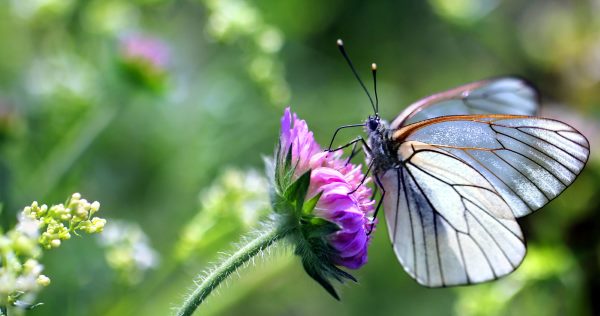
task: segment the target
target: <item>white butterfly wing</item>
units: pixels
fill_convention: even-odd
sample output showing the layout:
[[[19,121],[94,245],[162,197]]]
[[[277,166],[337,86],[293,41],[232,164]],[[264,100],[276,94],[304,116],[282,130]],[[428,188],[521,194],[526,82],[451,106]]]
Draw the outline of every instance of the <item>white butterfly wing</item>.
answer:
[[[391,128],[395,129],[413,123],[433,118],[449,115],[488,114],[505,114],[534,116],[538,112],[539,97],[535,88],[523,79],[512,77],[503,77],[495,79],[484,80],[468,84],[424,98],[406,108],[391,124]]]
[[[388,228],[395,252],[406,271],[421,284],[432,287],[478,283],[497,278],[512,272],[522,262],[526,249],[521,232],[515,218],[531,213],[553,199],[572,183],[583,168],[589,156],[589,144],[586,138],[570,126],[556,120],[525,116],[499,115],[465,115],[442,117],[410,125],[394,132],[392,138],[401,143],[398,152],[400,166],[379,175],[385,190],[384,207]]]
[[[575,129],[564,123],[555,120],[542,118],[504,115],[482,115],[480,116],[448,116],[408,126],[396,132],[394,136],[409,141],[417,141],[429,144],[461,159],[482,174],[509,205],[515,217],[522,217],[540,208],[557,196],[572,183],[585,165],[589,155],[589,144],[586,138]]]
[[[402,167],[388,170],[380,177],[385,190],[384,207],[388,229],[395,253],[406,271],[423,286],[435,287],[469,284],[482,282],[498,278],[511,272],[521,263],[526,251],[521,231],[508,205],[483,176],[460,159],[430,145],[412,141],[403,143],[399,151]]]

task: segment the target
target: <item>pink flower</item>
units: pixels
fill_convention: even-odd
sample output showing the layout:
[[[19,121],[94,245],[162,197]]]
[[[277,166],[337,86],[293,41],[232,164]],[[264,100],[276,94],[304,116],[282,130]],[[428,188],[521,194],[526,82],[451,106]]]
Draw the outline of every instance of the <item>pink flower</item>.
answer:
[[[146,64],[160,71],[166,68],[170,60],[170,53],[167,45],[162,41],[156,38],[137,34],[124,37],[121,42],[121,48],[123,56],[125,59]]]
[[[294,174],[298,176],[312,169],[306,201],[320,194],[321,195],[313,211],[314,215],[336,224],[339,230],[325,237],[334,253],[329,256],[334,264],[353,269],[357,269],[367,262],[367,250],[370,239],[368,234],[374,221],[370,218],[374,209],[374,202],[371,198],[371,189],[365,185],[370,179],[360,184],[364,176],[360,167],[346,162],[341,156],[341,152],[331,153],[324,152],[315,140],[305,121],[300,119],[287,108],[281,120],[281,134],[280,138],[281,150],[279,159],[285,159],[291,145],[292,161],[292,166],[295,166]]]
[[[279,159],[284,159],[292,146],[292,164],[295,168],[295,174],[300,175],[312,168],[322,163],[326,156],[318,144],[314,139],[313,133],[308,128],[307,123],[303,120],[298,119],[296,114],[291,114],[289,107],[287,107],[281,120],[281,132],[280,136],[281,156]]]

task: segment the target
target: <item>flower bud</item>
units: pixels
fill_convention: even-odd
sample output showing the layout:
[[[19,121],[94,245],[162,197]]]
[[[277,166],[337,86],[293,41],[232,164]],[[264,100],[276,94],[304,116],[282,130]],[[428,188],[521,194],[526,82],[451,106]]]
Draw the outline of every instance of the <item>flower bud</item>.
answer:
[[[45,287],[49,285],[51,282],[50,278],[44,275],[39,275],[36,281],[38,285]]]

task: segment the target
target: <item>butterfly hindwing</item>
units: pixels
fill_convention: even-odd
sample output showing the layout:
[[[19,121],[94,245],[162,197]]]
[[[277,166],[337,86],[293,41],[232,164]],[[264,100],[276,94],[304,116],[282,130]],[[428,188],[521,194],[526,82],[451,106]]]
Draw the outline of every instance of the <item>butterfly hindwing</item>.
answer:
[[[525,80],[515,77],[502,77],[493,79],[484,80],[468,84],[424,98],[407,107],[397,119],[392,122],[391,128],[395,129],[405,125],[437,117],[450,115],[485,114],[505,114],[534,116],[538,112],[539,96],[536,89]]]
[[[405,142],[399,149],[401,166],[385,171],[380,178],[385,189],[384,207],[388,229],[395,253],[407,272],[422,285],[433,287],[459,285],[477,283],[498,278],[511,272],[520,264],[525,254],[525,247],[520,229],[508,205],[483,176],[460,159],[439,149],[420,142]]]

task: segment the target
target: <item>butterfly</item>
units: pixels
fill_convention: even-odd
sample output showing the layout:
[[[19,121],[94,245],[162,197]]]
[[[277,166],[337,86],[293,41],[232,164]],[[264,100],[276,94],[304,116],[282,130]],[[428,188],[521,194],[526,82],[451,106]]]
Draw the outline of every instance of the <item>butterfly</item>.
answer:
[[[368,136],[366,140],[361,137],[343,147],[363,142],[369,168],[382,194],[376,214],[382,203],[390,239],[396,256],[406,272],[420,284],[429,287],[439,287],[474,284],[497,279],[514,271],[524,259],[526,252],[525,240],[517,219],[536,211],[555,198],[570,185],[585,166],[590,150],[588,140],[574,128],[560,121],[536,116],[539,104],[539,94],[531,84],[520,78],[504,77],[475,82],[427,97],[409,106],[389,125],[379,117],[376,87],[376,64],[372,66],[375,91],[375,104],[344,50],[342,41],[338,39],[338,46],[371,101],[374,112],[364,123],[344,126],[338,129],[334,135],[342,128],[363,126]]]

